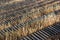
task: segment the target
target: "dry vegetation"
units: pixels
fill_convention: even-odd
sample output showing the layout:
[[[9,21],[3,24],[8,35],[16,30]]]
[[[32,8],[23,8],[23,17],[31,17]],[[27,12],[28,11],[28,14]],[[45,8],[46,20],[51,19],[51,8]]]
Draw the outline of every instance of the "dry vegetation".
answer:
[[[26,0],[0,0],[0,5],[2,6],[15,3],[24,1]]]
[[[20,37],[20,38],[27,35],[37,31],[42,29],[48,26],[60,21],[60,15],[55,16],[57,15],[53,14],[50,14],[52,15],[48,15],[47,18],[45,17],[40,20],[38,20],[30,24],[29,26],[28,22],[25,27],[20,28],[16,31],[15,31],[10,32],[12,33],[6,32],[6,38],[5,39],[9,39],[10,40],[10,38],[11,36],[11,40],[14,39],[18,38],[16,37]],[[7,37],[8,37],[9,38],[7,38]]]
[[[12,9],[12,12],[9,14],[10,15],[9,17],[6,17],[8,14],[4,14],[6,12],[6,13],[9,13],[9,9],[8,12],[6,11],[4,12],[4,9],[2,9],[0,13],[3,13],[3,15],[0,16],[0,22],[1,24],[0,24],[0,30],[6,29],[6,28],[14,26],[13,27],[22,23],[25,23],[26,21],[27,23],[25,24],[25,26],[21,28],[18,28],[18,30],[15,31],[11,31],[11,32],[5,32],[4,38],[3,36],[0,36],[0,38],[1,40],[17,40],[18,38],[21,38],[28,35],[32,33],[42,29],[48,27],[49,25],[53,25],[54,23],[60,22],[60,14],[59,14],[60,12],[58,12],[55,14],[55,12],[54,11],[57,11],[60,10],[60,1],[54,2],[53,3],[47,4],[41,7],[40,6],[37,6],[36,8],[32,8],[33,6],[31,6],[32,9],[28,12],[28,10],[24,10],[22,8],[23,12],[21,14],[19,10],[21,10],[19,9],[20,6],[19,7],[18,6],[14,9],[11,8]],[[29,20],[34,20],[32,22],[28,22]],[[14,0],[15,3],[16,1],[20,1],[20,0]],[[29,9],[30,7],[27,7],[27,9]],[[12,13],[14,16],[11,16]],[[14,10],[16,10],[16,12]],[[5,16],[6,18],[4,18]],[[44,3],[41,3],[44,4]],[[18,12],[17,9],[18,9]],[[25,12],[27,12],[25,13]],[[58,14],[56,15],[56,14]],[[46,3],[46,2],[45,2]],[[37,5],[37,4],[36,4]],[[26,8],[25,8],[26,9]],[[10,11],[11,11],[11,10]],[[13,11],[14,11],[14,12]],[[15,14],[15,15],[14,15]],[[2,17],[1,17],[2,16]],[[3,16],[4,16],[4,17]],[[5,23],[6,22],[6,23]]]
[[[18,13],[16,14],[14,13],[14,14],[12,14],[13,12],[9,14],[11,15],[11,14],[14,15],[15,14],[15,16],[10,16],[10,17],[4,18],[2,19],[3,16],[5,15],[2,15],[1,19],[0,19],[0,22],[1,24],[0,24],[0,30],[4,29],[4,28],[7,28],[17,24],[16,25],[20,23],[22,23],[31,19],[33,19],[42,16],[42,15],[45,15],[54,11],[56,11],[60,9],[59,7],[60,7],[60,5],[58,4],[59,2],[54,2],[55,3],[49,4],[49,5],[46,5],[42,7],[39,7],[39,8],[33,8],[33,9],[32,8],[30,12],[28,12],[26,14],[23,14],[21,15],[21,13],[19,15]],[[21,16],[22,18],[20,18]],[[2,21],[3,23],[1,23]],[[56,6],[55,6],[56,5]],[[54,6],[55,6],[55,7]],[[43,11],[42,11],[43,10]],[[14,11],[15,12],[15,11]],[[19,12],[19,11],[18,11]],[[6,15],[7,16],[7,15]]]
[[[52,2],[52,0],[49,0],[49,1],[36,1],[36,2],[33,2],[32,3],[28,1],[27,3],[29,3],[24,5],[24,3],[26,3],[26,2],[20,3],[18,2],[18,3],[13,3],[13,4],[6,5],[4,6],[5,7],[5,11],[4,8],[0,9],[1,10],[1,12],[7,12],[8,11],[9,12],[9,11],[17,10],[17,9],[21,9],[21,8],[32,8],[35,7],[36,5],[39,5],[39,4],[45,6],[53,5],[60,2],[60,1],[55,2],[57,1],[53,2],[53,3],[49,3],[49,2]],[[12,6],[12,5],[16,5],[16,6]],[[40,4],[40,2],[43,2]],[[1,6],[2,8],[3,6]],[[18,4],[20,4],[18,5]],[[7,9],[9,9],[7,10]],[[48,3],[49,3],[49,4]],[[9,6],[10,5],[10,6]],[[7,6],[8,6],[8,7]],[[40,7],[40,6],[39,7]],[[41,6],[42,7],[42,6]],[[6,7],[7,7],[7,8]]]

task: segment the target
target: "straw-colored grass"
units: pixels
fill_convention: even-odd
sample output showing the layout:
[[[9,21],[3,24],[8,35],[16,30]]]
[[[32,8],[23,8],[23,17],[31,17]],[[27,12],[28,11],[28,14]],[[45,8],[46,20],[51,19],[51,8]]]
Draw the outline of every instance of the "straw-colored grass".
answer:
[[[6,24],[2,23],[0,26],[0,30],[2,30],[6,28],[18,25],[21,23],[22,23],[28,22],[27,23],[25,24],[26,25],[21,28],[17,28],[19,29],[15,31],[12,30],[11,32],[5,32],[5,35],[3,36],[0,35],[0,40],[18,40],[16,39],[21,38],[35,32],[39,30],[43,30],[42,29],[54,24],[55,23],[60,22],[60,13],[59,15],[60,11],[57,15],[53,12],[59,10],[60,10],[60,5],[57,4],[60,2],[60,1],[55,2],[50,4],[48,4],[44,6],[36,8],[38,7],[34,8],[32,8],[30,12],[25,12],[28,14],[22,14],[23,15],[22,19],[18,19],[17,18],[21,15],[19,14],[18,14],[10,18],[6,18],[5,20],[5,17],[2,21],[0,18],[0,22],[1,22],[14,19],[14,17],[15,19],[16,17],[16,20],[9,22]],[[8,4],[11,3],[11,4],[15,2],[16,3],[21,1],[19,0],[12,0],[14,1],[10,1],[9,3],[8,2],[3,5]],[[8,12],[6,10],[2,9],[0,13],[3,12],[1,13]],[[19,8],[20,7],[16,7],[18,8],[12,9],[12,11],[13,11]],[[26,21],[29,21],[30,20],[34,20],[34,21],[30,23],[29,22]],[[42,18],[39,19],[39,17],[42,17]],[[41,1],[42,1],[43,0],[41,0]],[[8,9],[8,11],[9,11],[9,10]],[[3,16],[3,15],[2,14],[2,16]],[[44,16],[45,17],[43,17],[43,16]],[[1,16],[1,18],[2,18],[2,17]],[[11,11],[11,10],[10,10],[10,11]]]
[[[48,5],[51,7],[45,6],[43,7],[45,8],[41,7],[37,8],[33,9],[35,8],[31,9],[31,11],[26,14],[23,14],[23,18],[20,20],[21,19],[17,19],[14,21],[8,22],[7,26],[6,24],[4,24],[0,25],[0,30],[3,30],[5,28],[12,27],[10,26],[16,25],[20,23],[22,23],[31,19],[32,17],[32,19],[36,18],[45,14],[47,14],[54,11],[60,10],[59,6],[60,7],[57,3],[59,2],[55,2],[54,6],[55,5],[57,6],[53,7],[53,5]],[[18,13],[17,15],[10,18],[4,19],[0,21],[0,22],[8,20],[11,20],[20,16]],[[43,10],[43,11],[42,12],[42,10]]]
[[[50,25],[52,25],[57,22],[60,22],[60,14],[56,16],[55,14],[50,14],[52,15],[48,15],[48,16],[43,18],[40,20],[34,22],[29,25],[28,22],[25,27],[19,28],[18,30],[14,31],[10,32],[12,33],[6,32],[6,33],[5,37],[6,35],[5,39],[8,40],[12,39],[10,40],[15,39],[17,40],[17,37],[21,38],[30,34],[37,31],[47,27]],[[10,39],[10,37],[11,37],[11,38]]]

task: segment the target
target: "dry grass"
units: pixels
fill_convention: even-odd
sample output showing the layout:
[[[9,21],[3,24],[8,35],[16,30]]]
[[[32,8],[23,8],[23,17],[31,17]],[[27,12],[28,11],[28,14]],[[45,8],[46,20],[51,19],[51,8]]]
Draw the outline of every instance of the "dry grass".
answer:
[[[48,26],[60,21],[60,17],[56,16],[51,16],[53,15],[49,16],[48,17],[37,21],[33,23],[30,24],[32,25],[27,24],[28,26],[21,28],[21,31],[20,29],[16,32],[19,33],[20,32],[21,33],[20,36],[21,38],[21,34],[23,36],[25,36],[32,33],[38,31],[36,30],[40,30]],[[59,16],[60,16],[60,15],[59,14]],[[18,35],[19,35],[19,34],[18,33]]]
[[[53,3],[57,6],[55,7],[52,6],[54,5],[49,5],[49,8],[46,4],[46,6],[43,7],[45,8],[41,7],[37,8],[33,9],[35,8],[31,9],[31,11],[27,13],[22,15],[23,16],[23,17],[24,18],[20,19],[21,18],[17,19],[19,16],[22,16],[19,14],[17,14],[17,15],[10,18],[6,18],[2,20],[1,18],[0,21],[1,22],[9,20],[13,20],[15,17],[16,19],[15,21],[8,22],[8,24],[1,23],[3,24],[1,25],[0,26],[0,30],[3,30],[5,28],[12,27],[10,26],[16,25],[20,23],[22,23],[31,19],[32,18],[33,19],[38,17],[49,13],[55,11],[60,10],[59,6],[60,7],[57,3],[59,2],[57,2]],[[42,12],[42,10],[43,10],[43,11]]]
[[[42,1],[37,1],[33,3],[30,3],[29,5],[25,5],[21,6],[23,7],[19,6],[13,8],[12,6],[8,8],[11,8],[8,10],[1,9],[0,13],[1,12],[4,12],[11,11],[21,8],[28,7],[26,6],[31,7],[31,5],[37,5],[35,4],[39,5],[37,4],[41,2]],[[41,4],[45,7],[45,6],[49,7],[48,6],[56,4],[60,2],[60,1],[54,2],[49,4],[43,5],[44,4],[48,2],[51,2],[53,0],[49,1],[46,1]],[[12,4],[16,4],[18,3],[14,3]],[[9,5],[10,5],[10,4],[9,3]],[[6,6],[6,5],[5,4],[5,6]]]
[[[8,0],[4,3],[5,2],[1,2],[0,5],[2,6],[10,4],[21,2],[26,0],[12,0],[8,1]]]
[[[2,25],[0,25],[0,30],[2,30],[9,27],[15,26],[21,23],[23,23],[32,19],[34,20],[34,21],[30,23],[28,21],[24,27],[20,28],[19,29],[15,31],[11,31],[11,33],[9,32],[5,32],[5,36],[4,37],[0,35],[0,40],[18,40],[16,39],[21,38],[30,34],[37,31],[47,27],[54,24],[55,23],[60,22],[60,14],[56,15],[55,16],[54,11],[60,10],[60,5],[57,4],[60,3],[59,1],[57,2],[53,2],[55,3],[48,4],[42,7],[30,9],[32,10],[29,12],[26,13],[28,14],[23,14],[23,15],[22,19],[19,18],[18,20],[17,18],[21,15],[18,14],[10,18],[9,17],[5,19],[1,20],[0,18],[1,21],[0,22],[1,22],[14,19],[15,18],[16,18],[16,20],[9,22],[6,24],[2,23]],[[8,2],[12,4],[14,2],[20,2],[20,0],[15,0],[11,2]],[[37,17],[43,17],[41,16],[46,15],[42,18],[40,19]],[[19,7],[15,8],[18,9],[18,8]],[[14,8],[13,12],[15,10]],[[8,4],[7,2],[6,4]],[[3,10],[2,12],[4,12]],[[11,10],[10,9],[10,11],[11,11]],[[59,13],[60,13],[60,12],[59,11]]]
[[[48,15],[48,16],[43,18],[40,20],[34,22],[29,25],[28,22],[25,27],[20,28],[16,31],[12,31],[12,33],[7,32],[5,36],[6,36],[5,39],[7,40],[9,40],[12,39],[10,40],[15,39],[17,40],[17,37],[21,37],[20,38],[24,36],[28,35],[39,30],[43,29],[44,28],[57,22],[60,22],[60,15],[55,16],[57,15],[54,14],[50,14],[52,15]],[[9,35],[10,35],[10,36],[9,37]],[[10,39],[10,37],[11,37],[11,38]]]

